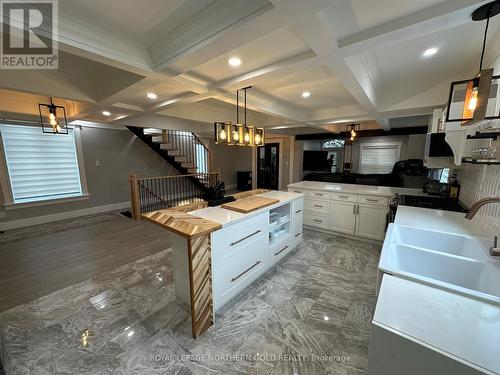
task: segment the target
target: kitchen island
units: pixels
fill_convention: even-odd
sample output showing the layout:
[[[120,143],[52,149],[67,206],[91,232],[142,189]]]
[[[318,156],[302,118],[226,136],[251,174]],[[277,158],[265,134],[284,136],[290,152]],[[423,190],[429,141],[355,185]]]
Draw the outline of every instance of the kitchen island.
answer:
[[[303,208],[303,194],[290,192],[270,191],[264,192],[257,190],[236,195],[235,198],[242,203],[250,197],[259,197],[266,198],[276,203],[244,213],[220,207],[207,207],[206,201],[185,206],[146,213],[142,217],[170,231],[172,235],[174,282],[176,295],[190,308],[191,312],[193,337],[198,337],[215,322],[214,312],[218,310],[280,260],[301,244],[302,240]]]

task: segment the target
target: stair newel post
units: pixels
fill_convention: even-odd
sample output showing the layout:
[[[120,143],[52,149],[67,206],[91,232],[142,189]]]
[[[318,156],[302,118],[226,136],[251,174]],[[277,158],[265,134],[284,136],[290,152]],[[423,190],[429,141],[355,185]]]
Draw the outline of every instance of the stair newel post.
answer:
[[[129,178],[131,193],[131,202],[132,218],[135,220],[140,220],[141,218],[140,200],[139,189],[138,180],[137,175],[130,175]]]

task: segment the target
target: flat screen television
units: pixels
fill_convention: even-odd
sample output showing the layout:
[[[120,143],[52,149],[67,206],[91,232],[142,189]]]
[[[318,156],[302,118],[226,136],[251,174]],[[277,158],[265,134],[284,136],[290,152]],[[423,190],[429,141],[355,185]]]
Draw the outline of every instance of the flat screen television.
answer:
[[[328,171],[328,151],[303,151],[303,171]]]

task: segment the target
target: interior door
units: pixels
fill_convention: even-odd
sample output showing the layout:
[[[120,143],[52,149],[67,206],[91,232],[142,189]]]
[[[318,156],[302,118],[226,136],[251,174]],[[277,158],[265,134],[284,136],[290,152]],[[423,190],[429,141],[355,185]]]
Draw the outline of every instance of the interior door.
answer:
[[[279,190],[279,143],[270,143],[258,147],[257,152],[257,187],[275,190]]]

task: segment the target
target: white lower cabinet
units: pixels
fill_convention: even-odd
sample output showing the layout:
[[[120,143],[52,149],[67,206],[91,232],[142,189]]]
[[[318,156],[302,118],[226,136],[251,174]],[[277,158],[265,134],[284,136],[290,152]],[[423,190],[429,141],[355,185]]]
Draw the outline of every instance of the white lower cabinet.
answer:
[[[218,230],[212,233],[211,237],[212,257],[212,271],[214,310],[216,311],[258,278],[273,265],[292,251],[302,241],[302,232],[304,201],[300,198],[271,209],[280,212],[288,217],[287,221],[278,225],[286,229],[286,233],[272,242],[269,236],[270,228],[269,224],[270,216],[269,211]]]
[[[338,192],[329,193],[303,190],[299,192],[305,193],[303,224],[307,226],[375,240],[383,240],[385,233],[389,199],[385,196]],[[289,191],[297,191],[296,189],[290,188]]]
[[[377,240],[383,240],[385,233],[387,209],[383,206],[379,206],[364,204],[359,204],[357,210],[355,235]]]
[[[338,232],[354,235],[355,233],[356,217],[355,215],[356,203],[349,202],[335,201],[331,201],[331,229]]]

